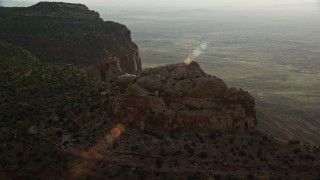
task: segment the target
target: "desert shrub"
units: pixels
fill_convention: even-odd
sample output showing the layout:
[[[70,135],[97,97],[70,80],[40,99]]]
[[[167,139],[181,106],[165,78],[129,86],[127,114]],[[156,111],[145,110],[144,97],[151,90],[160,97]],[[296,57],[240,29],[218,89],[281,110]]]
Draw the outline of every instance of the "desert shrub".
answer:
[[[116,149],[119,145],[118,141],[113,141],[112,144],[112,149]]]
[[[311,160],[312,161],[316,160],[316,158],[310,154],[305,154],[304,158],[307,160]]]
[[[218,180],[222,179],[221,175],[217,174],[215,176],[214,174],[214,179],[217,180]]]
[[[258,143],[262,146],[266,145],[265,141],[262,140]]]
[[[233,144],[234,142],[234,138],[232,138],[234,137],[230,138],[228,142],[230,143],[228,144]]]
[[[174,166],[177,167],[181,164],[179,162],[176,158],[173,163]]]
[[[203,159],[208,157],[208,154],[205,152],[200,152],[198,156],[198,157]]]
[[[201,136],[197,137],[199,138],[200,143],[204,144],[205,142],[204,138]]]
[[[257,157],[261,157],[262,155],[262,149],[260,147],[257,153]]]
[[[140,180],[144,180],[146,177],[146,175],[144,171],[140,170],[136,172],[138,176],[140,179]]]
[[[201,180],[200,176],[197,174],[190,176],[186,179],[191,180]]]
[[[187,152],[189,153],[189,156],[193,156],[194,154],[194,149],[192,148],[187,148]]]
[[[283,160],[282,158],[282,163],[286,165],[289,165],[290,163],[288,159],[284,158]]]
[[[241,161],[238,159],[233,160],[234,163],[239,163]]]
[[[262,136],[262,138],[264,141],[271,142],[271,141],[267,135],[263,135],[265,136]]]
[[[213,131],[215,132],[211,132],[209,136],[212,140],[216,140],[217,137],[221,137],[222,135],[222,133],[218,131]]]
[[[163,164],[163,161],[161,160],[156,160],[156,166],[157,168],[161,168]]]
[[[247,179],[252,180],[250,179],[254,179],[254,175],[250,174],[248,174],[247,177]]]
[[[260,157],[260,161],[265,161],[263,162],[267,161],[266,157]]]
[[[298,140],[292,140],[288,141],[288,144],[291,145],[295,145],[300,144],[300,141]]]
[[[23,157],[23,153],[20,151],[19,151],[16,153],[17,157]]]
[[[137,171],[133,171],[136,173],[140,179],[140,180],[144,180],[146,176],[144,171],[140,170],[135,170]]]
[[[243,157],[246,156],[247,152],[243,150],[241,150],[238,154],[238,155]]]
[[[178,128],[171,130],[169,133],[169,134],[172,139],[176,139],[180,136],[182,132],[182,128]]]
[[[177,156],[181,154],[182,153],[181,150],[178,150],[174,152],[173,151],[172,155]]]
[[[247,159],[246,158],[243,162],[243,164],[248,164],[249,160]]]
[[[134,152],[138,150],[138,146],[137,145],[133,145],[132,147],[131,145],[131,151]]]
[[[296,148],[292,151],[296,154],[299,153],[301,151],[300,148]]]
[[[163,157],[167,156],[167,154],[165,150],[163,149],[161,149],[159,153],[159,155],[163,156]]]

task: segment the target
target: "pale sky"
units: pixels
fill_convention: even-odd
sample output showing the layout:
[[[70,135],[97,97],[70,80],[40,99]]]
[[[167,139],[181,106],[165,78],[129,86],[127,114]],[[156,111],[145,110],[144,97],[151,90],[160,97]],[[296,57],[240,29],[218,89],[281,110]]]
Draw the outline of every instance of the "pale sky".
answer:
[[[317,3],[320,1],[318,0],[49,0],[47,1],[68,2],[77,3],[81,3],[89,5],[99,4],[108,5],[124,5],[128,6],[133,5],[147,5],[154,6],[158,5],[165,6],[170,6],[191,7],[193,6],[198,7],[202,7],[218,5],[224,4],[222,5],[243,4],[249,4],[253,6],[260,6],[278,4],[289,4],[312,3]],[[18,1],[35,2],[35,3],[40,1],[37,0],[16,0]],[[6,1],[11,1],[9,0],[3,0]]]
[[[318,7],[320,4],[320,0],[46,0],[49,1],[79,3],[87,5],[91,9],[100,9],[102,8],[111,11],[115,9],[137,9],[153,11],[161,10],[178,9],[195,9],[199,8],[208,9],[222,9],[228,7],[235,10],[244,10],[267,11],[281,8],[281,10],[287,7],[291,12],[293,6],[297,9],[303,9],[307,12],[310,10],[319,10]],[[15,1],[20,1],[36,3],[40,0],[14,0]],[[8,2],[13,0],[3,0],[1,2]]]

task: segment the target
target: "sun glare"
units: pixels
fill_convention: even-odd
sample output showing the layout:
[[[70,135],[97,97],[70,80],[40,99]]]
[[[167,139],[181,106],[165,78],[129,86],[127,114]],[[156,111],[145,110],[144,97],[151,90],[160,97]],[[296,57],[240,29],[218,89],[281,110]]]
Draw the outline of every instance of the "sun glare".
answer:
[[[199,46],[200,47],[195,48],[192,52],[193,53],[187,54],[189,55],[185,58],[184,63],[188,65],[193,61],[196,61],[197,60],[197,56],[198,58],[203,52],[203,51],[207,49],[208,45],[206,42],[202,42]]]

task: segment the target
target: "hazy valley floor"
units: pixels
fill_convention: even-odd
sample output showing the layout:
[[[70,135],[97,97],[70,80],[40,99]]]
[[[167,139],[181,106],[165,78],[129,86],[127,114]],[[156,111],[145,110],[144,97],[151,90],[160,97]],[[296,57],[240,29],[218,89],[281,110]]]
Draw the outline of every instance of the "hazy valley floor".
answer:
[[[312,20],[316,16],[305,15],[308,20],[297,19],[292,17],[276,17],[258,14],[254,17],[245,13],[235,16],[231,13],[222,15],[221,12],[194,10],[188,11],[157,13],[153,15],[140,13],[106,15],[106,17],[115,19],[126,24],[132,30],[134,40],[140,48],[144,68],[181,62],[204,42],[209,45],[196,60],[207,73],[224,79],[228,86],[247,89],[256,99],[260,129],[266,130],[277,136],[319,144],[320,129],[320,95],[320,88],[319,84],[320,80],[319,64],[318,57],[320,57],[319,46],[319,26],[313,26]],[[258,21],[262,17],[265,21]]]

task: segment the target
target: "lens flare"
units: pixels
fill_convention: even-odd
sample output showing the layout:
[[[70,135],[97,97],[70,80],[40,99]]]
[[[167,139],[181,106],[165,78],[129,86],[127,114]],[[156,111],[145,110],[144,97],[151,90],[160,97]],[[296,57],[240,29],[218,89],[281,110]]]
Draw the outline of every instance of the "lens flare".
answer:
[[[206,44],[208,43],[204,42],[200,44],[200,47],[202,50],[206,50],[208,45]]]
[[[110,134],[107,134],[105,137],[105,138],[107,142],[108,144],[109,142],[109,144],[113,142],[113,140],[114,140]]]
[[[195,49],[192,54],[194,57],[198,57],[202,52],[201,49]]]
[[[115,128],[112,129],[110,133],[112,138],[116,139],[117,138],[125,131],[125,128],[123,124],[117,124]]]
[[[184,63],[188,65],[193,61],[196,61],[196,58],[202,54],[204,50],[206,50],[208,48],[208,44],[206,42],[202,42],[196,49],[191,52],[193,53],[191,53],[185,58]]]
[[[76,164],[72,167],[71,172],[71,173],[74,178],[78,178],[82,176],[84,176],[82,175],[87,173],[87,172],[84,168],[82,164]]]
[[[121,136],[121,135],[125,130],[125,126],[122,124],[118,124],[109,132],[108,130],[104,137],[102,137],[96,141],[95,145],[90,147],[87,151],[79,153],[80,155],[79,156],[83,158],[83,161],[79,163],[80,162],[75,162],[70,168],[71,177],[73,178],[77,178],[81,177],[87,173],[88,166],[91,166],[98,161],[103,158],[103,154],[107,151],[108,148],[112,143],[114,141]]]
[[[119,129],[122,134],[125,130],[125,126],[122,124],[117,124],[116,127],[117,128]]]
[[[111,137],[115,139],[119,137],[121,135],[121,131],[117,128],[113,128],[111,131]]]
[[[188,57],[184,60],[185,65],[186,64],[189,65],[192,61],[192,59]]]

